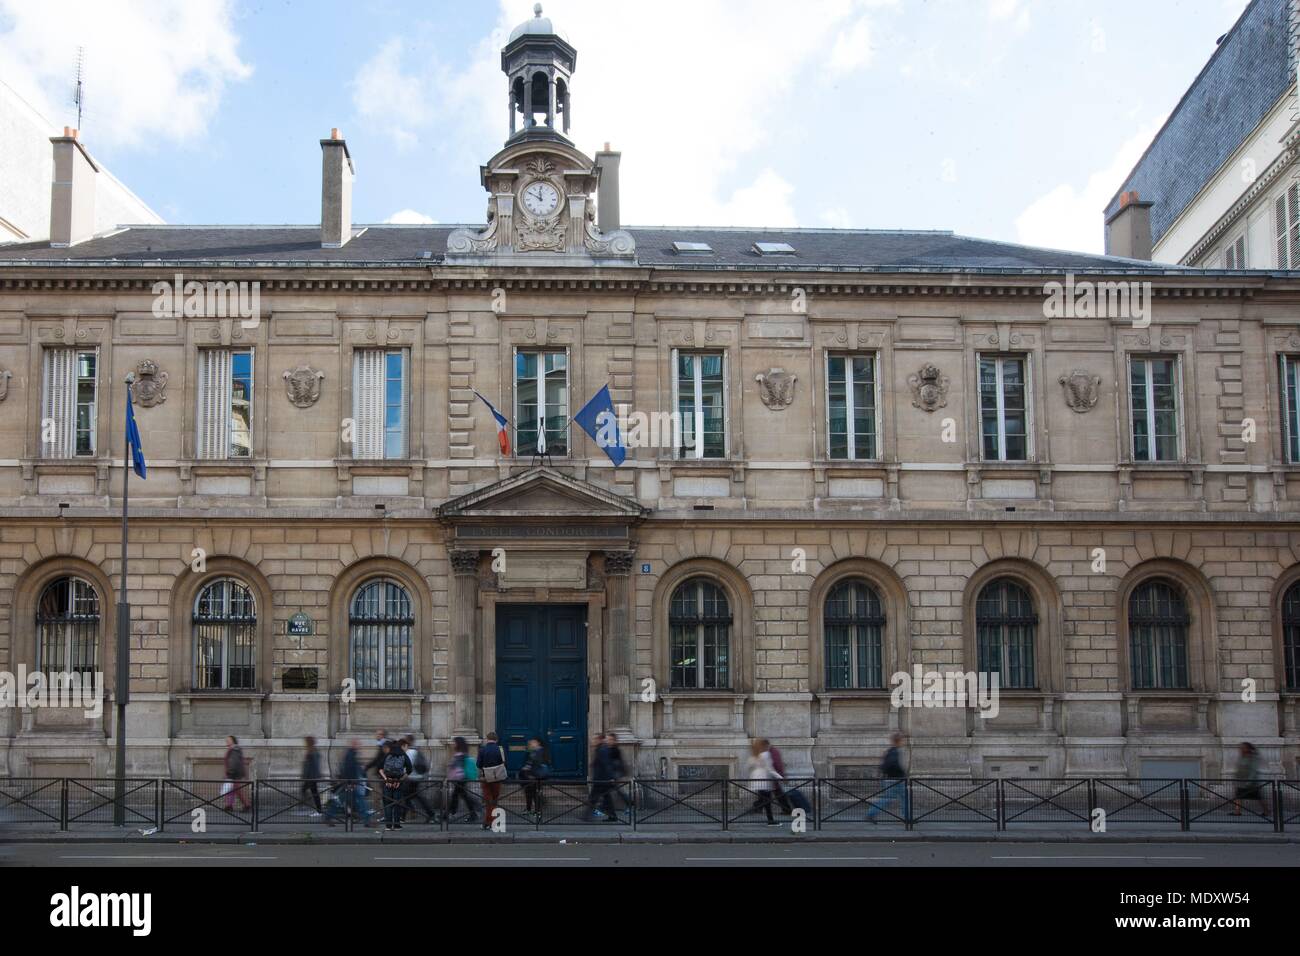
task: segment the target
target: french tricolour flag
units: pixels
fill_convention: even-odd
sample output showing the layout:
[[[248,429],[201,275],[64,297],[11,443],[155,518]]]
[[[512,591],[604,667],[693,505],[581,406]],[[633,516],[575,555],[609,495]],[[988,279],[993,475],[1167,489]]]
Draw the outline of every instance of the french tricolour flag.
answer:
[[[493,405],[476,390],[474,393],[489,409],[497,424],[498,438],[501,452],[504,457],[509,457],[511,453],[507,419],[497,411]]]

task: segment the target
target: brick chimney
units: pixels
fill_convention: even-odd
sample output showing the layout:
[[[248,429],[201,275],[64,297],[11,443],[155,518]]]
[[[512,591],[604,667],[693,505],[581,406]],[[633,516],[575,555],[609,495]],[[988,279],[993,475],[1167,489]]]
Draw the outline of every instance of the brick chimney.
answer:
[[[601,171],[597,195],[597,212],[599,229],[603,233],[609,233],[620,229],[619,174],[621,159],[621,152],[611,151],[610,144],[606,143],[603,150],[595,155],[595,164]]]
[[[1125,191],[1120,198],[1120,208],[1106,221],[1105,250],[1107,255],[1150,261],[1152,257],[1153,247],[1150,213],[1153,203],[1140,201],[1137,191]]]
[[[65,127],[63,136],[52,137],[54,170],[51,196],[50,219],[50,245],[54,248],[67,248],[91,238],[94,234],[95,214],[95,183],[98,169],[88,153],[79,141],[77,130]]]
[[[338,129],[334,128],[329,139],[321,140],[323,166],[322,173],[321,246],[328,249],[342,248],[352,237],[352,185],[355,173],[347,146]]]

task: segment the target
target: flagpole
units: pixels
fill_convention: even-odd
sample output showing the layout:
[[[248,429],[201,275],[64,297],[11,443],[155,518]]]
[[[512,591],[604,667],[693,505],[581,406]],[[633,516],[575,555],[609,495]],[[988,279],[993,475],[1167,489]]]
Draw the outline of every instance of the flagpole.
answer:
[[[125,826],[126,756],[126,710],[129,694],[129,663],[130,609],[127,597],[128,545],[129,476],[132,469],[132,453],[129,437],[129,423],[124,423],[123,485],[120,582],[117,609],[117,651],[115,688],[116,704],[116,750],[115,775],[114,826]],[[126,375],[128,415],[132,402],[131,387],[135,379],[134,373]]]

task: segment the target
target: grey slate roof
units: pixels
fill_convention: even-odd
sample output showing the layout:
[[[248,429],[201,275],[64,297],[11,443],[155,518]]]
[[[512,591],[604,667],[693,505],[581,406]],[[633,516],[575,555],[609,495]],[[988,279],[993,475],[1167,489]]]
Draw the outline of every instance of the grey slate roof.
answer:
[[[1118,210],[1120,194],[1135,189],[1142,201],[1152,201],[1151,218],[1153,241],[1158,242],[1193,199],[1287,91],[1291,82],[1287,44],[1288,27],[1287,0],[1253,0],[1202,70],[1104,211],[1107,219]]]
[[[965,237],[946,232],[873,231],[869,230],[632,227],[637,244],[638,266],[705,271],[749,270],[817,270],[893,272],[988,272],[1005,273],[1082,271],[1182,272],[1179,268],[1119,258],[1044,249]],[[442,260],[451,226],[378,226],[368,227],[342,249],[321,249],[318,226],[249,227],[245,226],[136,226],[80,243],[69,249],[53,249],[45,242],[0,244],[0,265],[145,265],[344,265],[361,268],[439,264]],[[752,250],[757,241],[789,243],[797,252],[792,256],[760,256]],[[709,243],[712,255],[680,255],[672,249],[677,239]]]

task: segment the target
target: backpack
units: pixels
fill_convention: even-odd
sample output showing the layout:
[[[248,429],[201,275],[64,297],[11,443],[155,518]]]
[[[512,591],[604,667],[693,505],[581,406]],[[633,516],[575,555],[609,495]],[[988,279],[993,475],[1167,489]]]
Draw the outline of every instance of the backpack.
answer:
[[[401,779],[406,773],[406,759],[404,755],[400,753],[390,753],[385,759],[382,766],[385,775],[390,781]]]
[[[465,780],[470,781],[477,781],[479,778],[479,770],[475,761],[470,759],[468,755],[465,755],[463,763],[464,768]]]
[[[415,761],[414,768],[415,772],[420,775],[426,775],[429,771],[429,766],[427,761],[422,754],[418,754]]]

